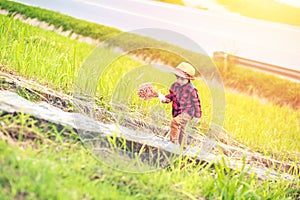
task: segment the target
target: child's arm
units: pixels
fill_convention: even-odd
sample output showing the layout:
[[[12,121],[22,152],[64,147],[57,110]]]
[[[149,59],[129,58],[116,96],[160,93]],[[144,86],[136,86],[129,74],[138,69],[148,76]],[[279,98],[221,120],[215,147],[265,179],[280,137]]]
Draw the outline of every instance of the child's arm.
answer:
[[[170,99],[166,98],[160,102],[165,103],[170,103],[172,101]]]

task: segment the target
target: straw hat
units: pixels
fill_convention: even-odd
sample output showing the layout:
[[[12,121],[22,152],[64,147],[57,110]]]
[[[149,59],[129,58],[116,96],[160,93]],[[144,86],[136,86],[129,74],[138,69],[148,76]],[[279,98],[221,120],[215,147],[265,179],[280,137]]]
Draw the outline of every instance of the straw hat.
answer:
[[[195,72],[195,68],[190,64],[186,62],[180,62],[182,63],[178,64],[175,70],[175,74],[181,77],[189,79],[196,79],[194,78]]]

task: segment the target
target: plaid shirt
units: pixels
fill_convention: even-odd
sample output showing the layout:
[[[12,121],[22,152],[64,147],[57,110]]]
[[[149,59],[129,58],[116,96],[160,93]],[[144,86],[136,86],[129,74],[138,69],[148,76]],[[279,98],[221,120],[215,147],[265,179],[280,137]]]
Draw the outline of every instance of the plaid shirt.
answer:
[[[188,83],[182,86],[178,83],[177,82],[173,83],[170,89],[170,94],[164,96],[172,101],[172,116],[175,117],[180,114],[183,113],[189,114],[192,117],[200,118],[202,114],[200,101],[198,96],[198,92],[196,88],[194,87],[192,83],[188,82]]]

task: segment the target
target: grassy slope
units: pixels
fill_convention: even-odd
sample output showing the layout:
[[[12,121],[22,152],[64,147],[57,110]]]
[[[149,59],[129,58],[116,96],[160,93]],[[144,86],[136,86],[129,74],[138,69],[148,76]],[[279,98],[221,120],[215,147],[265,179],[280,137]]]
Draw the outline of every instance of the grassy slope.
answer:
[[[284,181],[273,183],[259,181],[254,177],[247,178],[241,173],[237,171],[225,176],[224,167],[220,167],[219,174],[215,175],[208,169],[199,171],[193,168],[181,169],[178,165],[169,170],[164,170],[148,174],[132,174],[117,172],[104,166],[93,159],[79,144],[75,145],[42,145],[35,149],[28,148],[23,151],[9,146],[1,141],[0,146],[1,154],[0,158],[1,166],[0,171],[1,197],[8,197],[12,199],[18,197],[27,197],[31,199],[45,199],[51,197],[61,199],[69,198],[74,199],[92,198],[99,199],[118,197],[134,199],[162,199],[168,197],[172,199],[185,199],[189,196],[197,199],[204,197],[213,199],[222,197],[226,199],[231,198],[240,199],[244,198],[285,199],[293,192],[293,188]],[[81,62],[88,53],[93,48],[85,44],[70,40],[52,33],[29,26],[1,16],[1,35],[6,36],[1,38],[1,64],[8,68],[13,68],[23,75],[37,80],[42,83],[46,81],[66,91],[71,87]],[[273,133],[280,138],[276,144],[271,143],[269,147],[263,148],[259,145],[261,149],[273,152],[273,147],[278,146],[288,149],[293,149],[297,145],[299,128],[296,123],[298,115],[293,110],[272,105],[265,106],[250,98],[228,93],[227,97],[228,101],[227,115],[228,125],[232,125],[231,129],[238,135],[242,134],[256,123],[253,118],[260,124],[255,127],[257,131],[248,133],[248,138],[259,133],[268,136],[264,141],[258,134],[254,143],[252,137],[249,141],[256,144],[261,141],[263,146],[273,138],[268,133]],[[276,120],[271,129],[267,128],[272,123],[263,119]],[[57,80],[56,74],[66,74]],[[50,41],[55,43],[55,48],[50,45]],[[286,143],[282,138],[289,138]],[[40,46],[39,51],[33,49]],[[126,59],[123,62],[133,62]],[[34,67],[35,62],[41,62]],[[253,113],[248,118],[246,114]],[[38,132],[45,134],[42,129]],[[119,66],[126,66],[121,62]],[[46,72],[51,72],[48,77]],[[287,136],[287,132],[293,133]],[[52,53],[47,53],[52,49]],[[255,108],[257,112],[253,114]],[[290,141],[294,141],[291,146]]]
[[[64,15],[53,15],[53,12],[45,9],[38,8],[38,9],[18,3],[5,0],[0,0],[0,7],[8,10],[12,12],[16,12],[21,14],[25,14],[27,16],[31,18],[37,18],[42,21],[45,21],[53,25],[57,28],[62,27],[63,30],[71,30],[76,33],[80,33],[82,35],[91,37],[99,39],[100,41],[117,34],[121,32],[118,29],[101,25],[94,23],[88,22],[83,20],[75,19],[71,17]]]
[[[300,104],[297,92],[296,92],[300,86],[296,83],[287,80],[281,79],[275,76],[262,73],[232,65],[228,68],[224,69],[222,63],[218,66],[223,79],[223,81],[226,87],[232,88],[240,92],[252,95],[256,95],[259,97],[267,99],[272,102],[279,105],[289,105],[295,109],[299,108]],[[26,6],[17,3],[4,0],[0,0],[0,7],[9,10],[11,13],[16,12],[32,18],[37,18],[40,20],[45,21],[57,27],[62,26],[66,30],[72,29],[71,30],[76,33],[97,39],[101,41],[120,33],[121,32],[116,29],[72,18],[68,16],[38,8]],[[156,60],[162,60],[167,64],[175,66],[177,64],[183,59],[179,56],[162,51],[150,49],[142,49],[134,52],[136,54]],[[160,44],[160,46],[170,46],[170,45],[146,38],[128,35],[128,39],[121,41],[117,41],[118,46],[125,50],[136,44],[148,45],[152,46],[152,44]],[[178,48],[171,45],[170,48]],[[188,53],[192,55],[193,51]]]
[[[0,139],[0,199],[167,199],[199,199],[203,197],[210,199],[286,199],[296,194],[299,183],[293,186],[289,182],[281,180],[274,181],[258,181],[255,175],[247,176],[241,169],[236,171],[231,171],[222,163],[215,165],[215,171],[208,166],[189,164],[184,160],[180,160],[168,168],[149,173],[128,173],[115,170],[110,168],[93,158],[85,148],[80,144],[76,138],[67,140],[63,135],[58,139],[57,135],[62,134],[56,131],[56,137],[51,130],[52,125],[47,123],[42,125],[26,115],[19,114],[13,117],[6,115],[1,115],[0,120],[5,122],[5,124],[15,131],[26,130],[30,130],[32,135],[44,135],[43,140],[39,142],[27,141],[20,139],[14,145],[20,145],[26,142],[27,146],[24,150],[11,146]],[[30,127],[23,122],[25,119],[29,124],[33,124]],[[52,140],[46,141],[46,138],[51,138],[52,135]],[[2,127],[0,130],[6,132]],[[33,143],[34,148],[30,148]]]
[[[3,51],[0,54],[0,63],[8,68],[16,70],[20,75],[35,79],[42,83],[46,82],[68,93],[72,93],[74,82],[77,76],[78,71],[85,57],[92,51],[93,47],[83,43],[77,42],[51,32],[42,30],[2,16],[1,18],[5,25],[0,30],[2,35],[1,42]],[[265,150],[269,152],[291,151],[295,152],[300,150],[298,146],[294,142],[299,141],[297,121],[297,116],[300,111],[295,111],[285,107],[281,107],[270,104],[262,104],[252,98],[236,94],[227,93],[226,123],[225,126],[231,133],[242,142],[246,142],[252,147],[261,151]],[[111,67],[103,73],[102,80],[99,84],[97,96],[101,97],[104,102],[109,102],[117,82],[111,80],[118,80],[125,74],[141,64],[126,57],[122,57],[113,63]],[[203,83],[199,81],[194,81],[195,86],[200,89],[200,96],[204,112],[202,121],[204,127],[210,122],[211,112],[211,105],[209,92]],[[143,103],[139,101],[135,104],[147,105],[149,107],[159,103],[155,101]],[[168,112],[170,112],[170,105],[164,105]],[[261,143],[266,143],[262,148]],[[271,142],[265,142],[272,138]],[[257,124],[255,127],[251,124]],[[278,137],[283,140],[277,140]],[[277,123],[269,123],[273,121]]]

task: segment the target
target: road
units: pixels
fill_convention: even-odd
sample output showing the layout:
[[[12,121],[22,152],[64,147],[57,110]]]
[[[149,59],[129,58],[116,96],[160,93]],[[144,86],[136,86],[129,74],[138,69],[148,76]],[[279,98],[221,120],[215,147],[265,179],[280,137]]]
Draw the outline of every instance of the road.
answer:
[[[213,51],[224,51],[239,56],[266,63],[300,71],[300,27],[252,19],[237,15],[224,14],[206,11],[192,8],[152,1],[130,0],[55,0],[48,1],[31,0],[16,0],[19,2],[52,10],[78,18],[117,28],[124,31],[130,31],[143,28],[155,28],[171,30],[184,35],[188,37],[201,46],[208,55],[213,55]],[[159,34],[153,37],[193,50],[194,50],[179,41]]]

